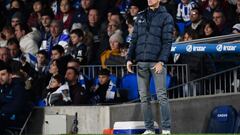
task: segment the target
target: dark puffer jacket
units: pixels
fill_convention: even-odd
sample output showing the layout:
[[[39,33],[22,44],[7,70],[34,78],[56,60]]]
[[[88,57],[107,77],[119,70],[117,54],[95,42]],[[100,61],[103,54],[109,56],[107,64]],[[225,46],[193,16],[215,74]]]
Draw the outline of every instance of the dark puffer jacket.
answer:
[[[171,47],[172,41],[172,37],[174,24],[172,16],[169,14],[164,6],[159,6],[159,8],[153,11],[154,10],[149,9],[149,8],[139,13],[135,22],[133,35],[128,54],[127,60],[131,60],[129,61],[135,60],[138,62],[167,62]]]

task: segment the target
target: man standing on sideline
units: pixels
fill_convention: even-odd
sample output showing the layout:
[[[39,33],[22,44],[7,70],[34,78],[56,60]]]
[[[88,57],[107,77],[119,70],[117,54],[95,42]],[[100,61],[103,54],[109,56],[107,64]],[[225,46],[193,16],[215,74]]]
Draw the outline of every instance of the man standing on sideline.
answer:
[[[133,72],[131,68],[134,59],[137,63],[138,69],[138,84],[140,99],[142,103],[141,107],[143,111],[146,130],[143,134],[154,134],[155,132],[152,112],[150,103],[147,96],[147,91],[149,88],[149,83],[150,73],[153,76],[157,94],[157,98],[160,104],[160,112],[162,128],[162,134],[170,134],[171,122],[170,115],[170,111],[169,104],[166,92],[166,69],[163,63],[167,62],[171,47],[172,42],[174,22],[171,16],[167,11],[164,6],[160,6],[160,0],[148,0],[148,8],[138,14],[137,18],[134,25],[134,30],[127,58],[127,68],[129,72]]]

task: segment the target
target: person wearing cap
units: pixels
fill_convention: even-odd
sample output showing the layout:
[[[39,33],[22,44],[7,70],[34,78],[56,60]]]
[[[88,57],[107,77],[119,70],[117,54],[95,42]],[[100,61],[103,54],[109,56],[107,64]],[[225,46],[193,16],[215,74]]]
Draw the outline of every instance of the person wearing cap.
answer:
[[[110,78],[110,71],[107,69],[101,69],[98,73],[98,79],[95,86],[91,89],[92,95],[90,99],[90,103],[92,104],[105,103],[113,103],[115,102],[116,94],[116,86]]]
[[[160,104],[160,114],[161,120],[162,130],[162,134],[170,134],[171,126],[170,108],[166,89],[166,76],[167,72],[165,64],[168,60],[170,53],[172,43],[173,35],[174,22],[172,17],[167,11],[165,7],[160,4],[160,0],[148,0],[148,8],[137,15],[137,19],[135,20],[134,29],[127,57],[127,68],[129,72],[133,72],[131,68],[134,61],[137,63],[137,78],[140,97],[141,103],[142,101],[141,107],[144,115],[144,119],[146,130],[143,134],[155,134],[155,131],[151,106],[149,99],[147,95],[150,82],[150,75],[152,75],[154,80],[156,89],[157,99]]]
[[[18,12],[14,13],[11,19],[11,25],[13,28],[18,24],[23,22],[22,12],[21,14],[21,12]]]
[[[117,32],[115,33],[110,37],[109,41],[111,50],[108,50],[104,51],[101,55],[101,62],[102,68],[107,68],[107,65],[121,65],[125,63],[125,58],[121,56],[121,52],[120,50],[121,46],[123,43],[123,39],[121,35],[122,34]]]
[[[1,61],[0,62],[0,102],[1,106],[0,111],[0,133],[4,133],[4,131],[7,127],[19,125],[23,124],[24,121],[26,117],[25,114],[28,114],[27,107],[26,102],[27,104],[26,95],[26,91],[24,87],[24,82],[19,78],[13,78],[13,75],[11,69],[5,62]]]

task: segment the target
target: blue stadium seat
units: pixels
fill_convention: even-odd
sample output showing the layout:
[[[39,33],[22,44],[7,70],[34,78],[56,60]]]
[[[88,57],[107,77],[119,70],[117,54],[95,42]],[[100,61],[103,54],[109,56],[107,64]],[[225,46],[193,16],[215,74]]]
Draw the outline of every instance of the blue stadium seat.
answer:
[[[212,110],[208,126],[207,131],[207,133],[234,133],[235,124],[237,117],[237,113],[233,106],[229,105],[225,105],[223,106],[218,106],[216,107]]]
[[[150,81],[150,94],[155,96],[152,97],[156,99],[156,93],[154,81],[152,76],[151,78]],[[168,73],[166,77],[166,88],[169,88],[171,83],[171,77]]]
[[[185,24],[180,22],[175,24],[177,25],[179,30],[179,34],[182,36],[184,34],[185,28]]]
[[[127,74],[122,78],[121,85],[121,89],[124,89],[128,90],[128,100],[133,100],[139,98],[138,88],[137,81],[137,75],[135,74]]]

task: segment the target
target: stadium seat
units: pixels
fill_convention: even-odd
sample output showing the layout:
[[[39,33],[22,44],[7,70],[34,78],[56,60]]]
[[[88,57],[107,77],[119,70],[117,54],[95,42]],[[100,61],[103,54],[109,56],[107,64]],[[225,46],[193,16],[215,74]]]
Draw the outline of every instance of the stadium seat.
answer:
[[[127,74],[122,78],[121,85],[121,89],[118,90],[125,89],[128,91],[128,100],[134,100],[138,98],[139,98],[138,88],[137,81],[137,75],[135,74]]]
[[[212,110],[208,126],[207,131],[207,133],[234,133],[235,124],[237,117],[237,113],[233,106],[229,105],[225,105],[223,106],[218,106],[216,107]]]

